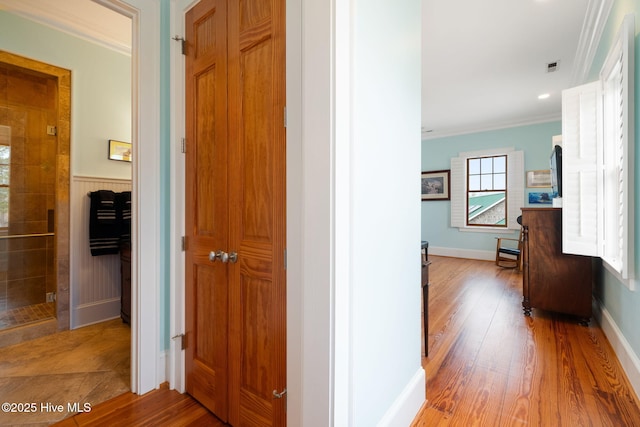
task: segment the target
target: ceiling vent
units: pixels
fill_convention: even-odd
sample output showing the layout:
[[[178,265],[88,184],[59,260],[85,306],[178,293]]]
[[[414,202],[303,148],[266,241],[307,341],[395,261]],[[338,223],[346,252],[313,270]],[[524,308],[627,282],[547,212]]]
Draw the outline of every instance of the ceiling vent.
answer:
[[[559,61],[555,61],[547,64],[547,72],[549,73],[554,72],[557,70],[559,63]]]

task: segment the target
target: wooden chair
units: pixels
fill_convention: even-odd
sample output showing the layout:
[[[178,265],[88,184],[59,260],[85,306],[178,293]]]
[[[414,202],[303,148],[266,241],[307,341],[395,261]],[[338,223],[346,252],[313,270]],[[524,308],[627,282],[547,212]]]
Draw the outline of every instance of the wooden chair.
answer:
[[[523,242],[523,233],[521,228],[518,239],[510,238],[497,238],[496,253],[496,265],[505,268],[517,268],[520,272],[522,269],[522,259],[521,255]]]

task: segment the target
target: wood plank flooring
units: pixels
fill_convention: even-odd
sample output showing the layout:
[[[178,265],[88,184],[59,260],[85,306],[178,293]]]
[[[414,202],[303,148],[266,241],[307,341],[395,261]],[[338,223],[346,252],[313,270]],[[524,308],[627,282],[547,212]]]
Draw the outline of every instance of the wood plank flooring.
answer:
[[[588,327],[580,326],[575,318],[533,310],[531,318],[522,314],[522,275],[514,270],[497,268],[492,262],[433,257],[431,263],[429,356],[422,361],[427,377],[427,402],[414,421],[413,426],[640,426],[639,402],[600,327],[592,320]]]
[[[226,426],[206,409],[188,395],[179,393],[174,390],[169,390],[167,385],[163,384],[159,389],[150,392],[142,396],[138,396],[132,393],[126,393],[97,406],[88,412],[74,416],[56,424],[57,427],[103,426],[108,427],[118,426],[137,427],[141,426],[202,427],[222,427]]]
[[[525,317],[522,312],[521,274],[513,270],[502,269],[489,262],[430,256],[433,261],[430,272],[430,303],[429,358],[422,358],[427,377],[427,402],[413,422],[412,427],[442,426],[640,426],[639,403],[602,331],[594,321],[587,327],[579,325],[576,319],[533,310],[532,317]],[[89,413],[81,414],[57,424],[61,427],[90,426],[225,426],[191,398],[164,387],[140,397],[129,393],[97,406]]]

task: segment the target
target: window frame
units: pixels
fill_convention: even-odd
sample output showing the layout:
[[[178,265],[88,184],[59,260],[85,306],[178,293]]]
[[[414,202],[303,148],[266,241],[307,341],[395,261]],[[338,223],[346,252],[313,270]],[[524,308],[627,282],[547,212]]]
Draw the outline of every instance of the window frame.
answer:
[[[488,227],[507,228],[508,212],[508,161],[506,154],[498,154],[496,155],[487,155],[475,157],[467,157],[465,174],[466,178],[466,193],[465,200],[467,208],[466,227]],[[470,195],[476,193],[495,193],[498,192],[503,192],[505,206],[504,210],[505,214],[505,220],[504,224],[492,223],[494,224],[484,223],[472,223],[470,216]],[[495,159],[504,157],[504,172],[495,172]],[[496,184],[495,179],[497,174],[503,174],[505,183],[504,188],[496,189]],[[483,159],[492,159],[491,173],[483,173]],[[471,182],[472,176],[479,176],[479,189],[475,190],[471,190]],[[473,174],[471,170],[470,163],[475,160],[479,160],[479,170],[477,174]],[[491,189],[483,189],[484,185],[483,176],[491,175]]]
[[[460,152],[457,157],[451,158],[451,210],[450,215],[451,227],[457,228],[461,231],[486,232],[504,232],[521,229],[516,219],[520,214],[520,210],[524,205],[524,152],[511,147],[504,147],[468,152]],[[505,155],[507,159],[507,194],[506,207],[507,217],[505,226],[487,225],[480,226],[474,225],[467,225],[468,210],[467,199],[467,159],[479,157],[495,157]]]

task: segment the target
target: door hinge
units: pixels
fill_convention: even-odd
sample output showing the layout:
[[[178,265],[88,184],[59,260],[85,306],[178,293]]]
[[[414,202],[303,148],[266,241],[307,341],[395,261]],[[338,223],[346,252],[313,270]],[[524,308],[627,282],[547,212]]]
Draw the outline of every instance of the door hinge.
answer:
[[[184,251],[186,250],[186,236],[181,236],[181,250]]]
[[[181,153],[186,153],[186,138],[182,138],[181,141]]]
[[[58,135],[57,134],[57,130],[56,126],[52,125],[47,125],[46,127],[47,131],[47,135],[54,136]]]
[[[184,55],[186,55],[186,41],[183,37],[176,35],[171,39],[181,42],[181,53]]]
[[[179,334],[172,337],[173,340],[180,339],[181,350],[185,350],[187,345],[186,340],[186,335],[184,334]]]
[[[287,250],[285,247],[284,252],[284,268],[286,271],[287,267]]]
[[[287,128],[287,108],[285,105],[284,110],[284,128]]]

